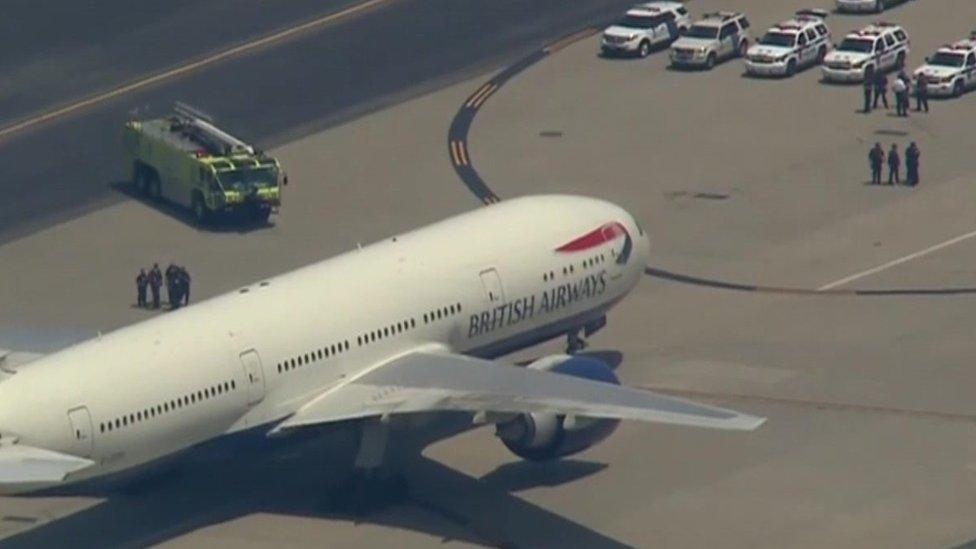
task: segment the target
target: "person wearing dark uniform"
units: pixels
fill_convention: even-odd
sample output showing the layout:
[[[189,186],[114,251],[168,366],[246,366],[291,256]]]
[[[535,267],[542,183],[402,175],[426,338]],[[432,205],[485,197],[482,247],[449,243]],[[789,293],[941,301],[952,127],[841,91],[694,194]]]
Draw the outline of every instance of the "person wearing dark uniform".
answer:
[[[919,183],[919,167],[920,151],[915,142],[911,142],[905,153],[905,157],[907,176],[907,185],[914,186]]]
[[[184,300],[184,305],[189,305],[190,297],[190,288],[191,278],[185,267],[179,267],[178,273],[179,289],[180,293]]]
[[[157,310],[160,306],[160,290],[163,280],[163,276],[158,266],[155,262],[149,274],[149,286],[152,294],[153,302],[153,308]]]
[[[927,85],[928,81],[927,77],[924,73],[920,73],[917,78],[916,83],[916,111],[921,112],[924,107],[924,112],[929,112],[928,97],[928,92]]]
[[[145,269],[140,269],[140,271],[136,278],[137,292],[137,301],[138,307],[143,308],[147,307],[147,288],[149,280]]]
[[[879,70],[874,73],[874,91],[873,108],[877,110],[879,99],[883,102],[884,107],[887,111],[889,107],[887,98],[888,80],[886,74],[885,74]]]
[[[897,149],[897,144],[892,144],[887,156],[889,170],[888,185],[900,184],[900,178],[899,176],[901,159]]]
[[[874,184],[881,184],[882,168],[885,155],[880,143],[876,143],[869,153],[869,162],[872,176],[871,183]]]
[[[172,262],[165,271],[165,279],[169,304],[171,309],[177,308],[180,304],[181,299],[179,295],[179,290],[177,285],[178,269]]]
[[[865,77],[863,84],[863,96],[864,100],[863,105],[863,113],[867,114],[871,112],[872,108],[872,94],[874,83],[871,79]]]

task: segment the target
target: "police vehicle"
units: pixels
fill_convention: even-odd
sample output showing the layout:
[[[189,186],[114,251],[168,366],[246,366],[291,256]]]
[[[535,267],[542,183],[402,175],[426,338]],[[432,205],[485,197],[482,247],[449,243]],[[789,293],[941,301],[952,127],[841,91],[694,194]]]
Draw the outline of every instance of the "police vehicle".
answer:
[[[872,12],[879,13],[888,7],[905,2],[908,0],[836,0],[836,4],[838,11],[845,12]]]
[[[962,40],[940,47],[934,55],[926,58],[926,62],[914,72],[915,79],[924,74],[926,81],[926,87],[930,95],[937,96],[949,96],[956,97],[963,94],[967,90],[976,87],[976,31],[968,39]]]
[[[903,68],[909,52],[910,40],[904,29],[900,25],[884,22],[878,22],[846,35],[843,41],[824,58],[822,66],[823,77],[826,81],[843,82],[851,82],[862,81],[866,78],[870,79],[876,71],[886,71]]]
[[[680,67],[703,67],[710,70],[719,60],[745,55],[749,44],[749,22],[743,13],[724,11],[706,14],[688,29],[683,36],[673,43],[670,50],[670,59],[673,66]]]
[[[654,46],[669,43],[678,38],[691,24],[687,10],[680,2],[670,1],[659,1],[636,5],[628,11],[622,19],[604,31],[601,41],[601,50],[605,55],[628,54],[646,57]]]
[[[218,213],[242,213],[257,221],[264,222],[281,204],[281,186],[288,182],[277,160],[215,126],[208,115],[183,104],[177,104],[172,115],[161,118],[142,120],[130,120],[124,125],[123,138],[127,164],[131,170],[131,179],[136,191],[154,200],[164,200],[191,208],[198,222],[207,223]]]
[[[799,10],[793,19],[774,25],[747,51],[745,62],[746,71],[753,75],[768,75],[791,76],[800,68],[820,63],[832,47],[830,33],[824,21],[827,15],[825,10],[811,10]]]

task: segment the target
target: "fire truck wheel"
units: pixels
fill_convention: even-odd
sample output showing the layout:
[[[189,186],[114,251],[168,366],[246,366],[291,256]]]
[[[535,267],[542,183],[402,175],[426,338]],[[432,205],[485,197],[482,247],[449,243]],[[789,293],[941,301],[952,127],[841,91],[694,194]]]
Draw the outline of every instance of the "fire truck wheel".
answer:
[[[192,202],[192,208],[195,220],[200,224],[206,224],[210,218],[210,212],[203,198],[200,194],[194,194]]]

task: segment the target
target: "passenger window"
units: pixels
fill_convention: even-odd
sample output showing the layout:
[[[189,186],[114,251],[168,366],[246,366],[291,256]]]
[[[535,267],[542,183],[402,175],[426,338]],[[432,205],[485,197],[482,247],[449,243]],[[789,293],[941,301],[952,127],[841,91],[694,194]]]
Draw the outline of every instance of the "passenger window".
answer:
[[[817,35],[813,28],[806,30],[806,32],[808,39],[812,41],[817,39]]]
[[[807,43],[807,39],[806,35],[801,33],[798,37],[798,45],[802,47],[806,45]]]
[[[976,54],[972,53],[970,53],[967,58],[966,66],[976,66]]]
[[[898,41],[901,42],[905,41],[907,39],[907,35],[901,30],[895,30],[895,35]]]
[[[828,31],[825,25],[818,25],[817,24],[816,29],[820,36],[824,36],[828,34]]]
[[[687,12],[686,8],[682,7],[678,7],[677,10],[677,12],[681,15],[687,15],[688,12]]]
[[[724,39],[729,37],[735,32],[736,28],[734,24],[730,24],[723,26],[720,32],[720,39]]]
[[[877,53],[881,53],[885,50],[884,46],[884,42],[880,39],[878,39],[875,44],[875,50]]]
[[[890,47],[894,45],[895,41],[894,37],[890,34],[884,36],[885,41],[887,46]]]
[[[748,29],[750,26],[750,24],[746,17],[742,17],[740,20],[740,24],[742,29]]]

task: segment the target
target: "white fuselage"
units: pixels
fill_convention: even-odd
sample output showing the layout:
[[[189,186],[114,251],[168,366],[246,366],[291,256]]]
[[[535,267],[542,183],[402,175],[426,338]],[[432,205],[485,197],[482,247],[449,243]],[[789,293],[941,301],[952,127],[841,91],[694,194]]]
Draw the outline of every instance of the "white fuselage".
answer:
[[[430,225],[117,331],[52,354],[28,365],[0,384],[0,444],[11,441],[94,460],[95,465],[67,479],[74,481],[132,469],[212,439],[254,427],[266,429],[294,412],[324,390],[339,386],[365,369],[413,348],[435,344],[457,353],[496,356],[552,338],[600,317],[636,284],[646,264],[649,246],[643,231],[625,210],[601,200],[568,196],[538,196],[511,200]],[[19,492],[44,486],[0,486],[4,492]]]

